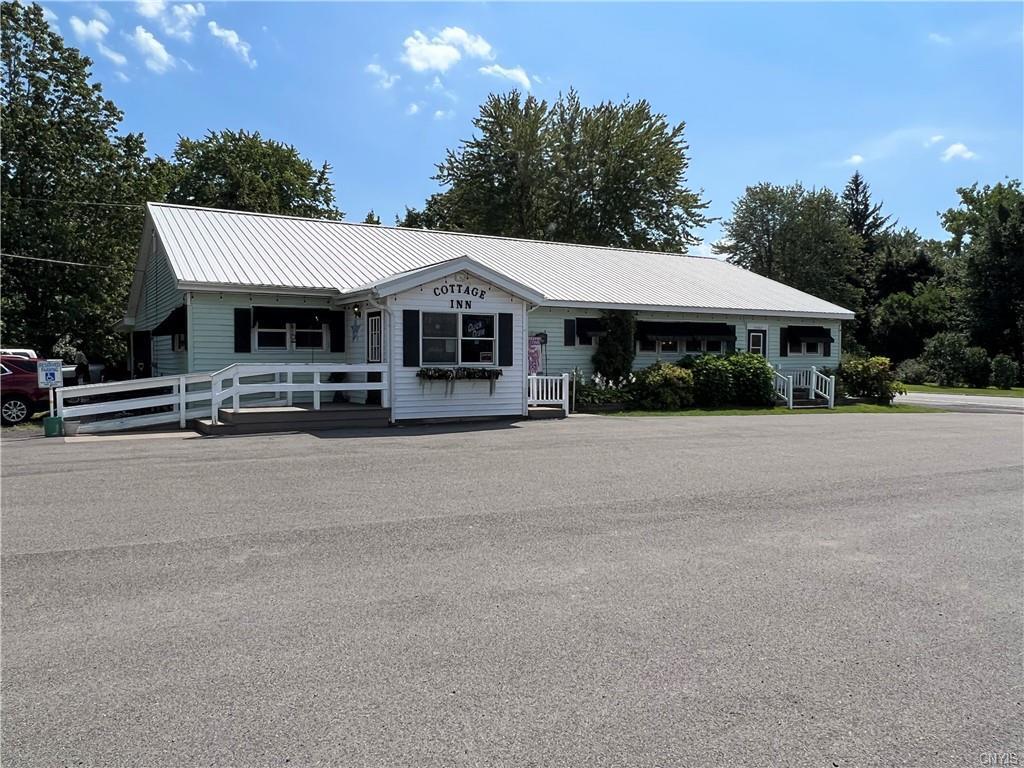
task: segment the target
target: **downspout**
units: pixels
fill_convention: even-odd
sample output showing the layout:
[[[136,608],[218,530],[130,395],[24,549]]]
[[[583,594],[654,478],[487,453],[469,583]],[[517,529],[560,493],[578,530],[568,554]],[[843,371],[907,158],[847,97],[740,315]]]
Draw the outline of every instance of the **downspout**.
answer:
[[[186,318],[186,373],[190,373],[194,372],[193,316],[192,309],[192,291],[185,291]]]
[[[529,416],[529,341],[530,337],[529,326],[529,315],[541,305],[535,305],[531,306],[525,300],[523,304],[527,306],[526,314],[524,318],[523,345],[523,416]]]

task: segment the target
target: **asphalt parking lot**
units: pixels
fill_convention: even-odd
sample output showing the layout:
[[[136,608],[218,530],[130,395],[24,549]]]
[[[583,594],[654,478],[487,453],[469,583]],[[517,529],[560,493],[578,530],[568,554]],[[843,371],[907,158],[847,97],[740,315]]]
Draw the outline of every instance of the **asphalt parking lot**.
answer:
[[[941,413],[668,418],[575,417],[567,421],[402,430],[362,437],[295,435],[209,439],[147,439],[69,443],[39,439],[4,442],[2,460],[2,750],[4,766],[600,765],[617,766],[982,766],[990,754],[1024,752],[1024,673],[1021,665],[1024,419],[1008,415]]]

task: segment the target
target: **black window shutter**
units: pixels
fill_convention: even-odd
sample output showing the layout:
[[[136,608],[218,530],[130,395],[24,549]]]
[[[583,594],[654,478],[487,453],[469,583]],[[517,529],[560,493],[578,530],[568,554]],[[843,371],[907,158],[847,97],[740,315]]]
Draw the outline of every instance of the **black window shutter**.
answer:
[[[824,350],[823,352],[825,357],[830,356],[831,352],[831,342],[826,341],[824,344]]]
[[[576,323],[574,318],[564,319],[564,339],[563,346],[576,346]]]
[[[784,327],[780,329],[780,356],[788,356],[788,328]]]
[[[498,365],[501,367],[511,367],[513,364],[513,315],[510,313],[500,313],[498,317]]]
[[[239,353],[247,353],[251,352],[252,337],[252,312],[251,308],[235,308],[234,313],[234,352]]]
[[[420,367],[420,316],[418,310],[403,310],[403,367]]]
[[[345,352],[346,331],[345,326],[345,310],[331,311],[328,313],[327,322],[329,330],[330,344],[330,352]]]

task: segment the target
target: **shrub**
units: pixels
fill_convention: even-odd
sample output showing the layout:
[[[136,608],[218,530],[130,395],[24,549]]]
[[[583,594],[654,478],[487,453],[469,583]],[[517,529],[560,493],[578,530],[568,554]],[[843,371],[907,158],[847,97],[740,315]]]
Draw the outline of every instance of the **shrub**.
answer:
[[[693,392],[694,380],[691,372],[676,365],[662,361],[654,364],[642,370],[635,375],[635,382],[632,387],[633,401],[638,407],[648,410],[677,410],[693,405]]]
[[[1002,389],[1011,389],[1017,382],[1019,371],[1019,367],[1016,361],[1008,355],[1000,354],[993,359],[991,364],[992,384],[996,387]]]
[[[991,377],[991,363],[986,351],[980,347],[971,347],[966,350],[963,360],[963,379],[968,386],[980,388],[988,387]]]
[[[610,380],[598,374],[594,374],[589,380],[584,378],[582,371],[576,368],[573,372],[574,401],[576,405],[593,405],[617,403],[623,403],[632,399],[631,388],[636,378],[632,374],[617,380]]]
[[[635,355],[635,315],[631,312],[616,310],[612,310],[601,313],[605,334],[597,339],[597,348],[592,357],[592,363],[596,372],[612,380],[618,380],[628,376],[631,372]]]
[[[748,353],[739,353],[725,358],[730,374],[734,401],[739,404],[756,406],[773,405],[775,400],[773,370],[763,355]]]
[[[720,357],[712,355],[704,355],[696,360],[693,365],[694,398],[697,404],[702,407],[716,407],[733,401],[733,388],[730,367],[726,360]]]
[[[904,383],[913,384],[922,384],[926,382],[930,372],[927,364],[919,359],[913,358],[904,361],[897,366],[896,373],[897,378]]]
[[[923,357],[940,386],[957,386],[964,380],[964,360],[967,353],[968,345],[966,337],[962,334],[951,332],[944,332],[935,335],[926,342]]]
[[[849,396],[869,399],[881,404],[890,405],[896,394],[904,394],[906,390],[896,378],[891,368],[890,360],[885,357],[873,357],[869,358],[844,358],[840,366],[839,373],[844,390]]]

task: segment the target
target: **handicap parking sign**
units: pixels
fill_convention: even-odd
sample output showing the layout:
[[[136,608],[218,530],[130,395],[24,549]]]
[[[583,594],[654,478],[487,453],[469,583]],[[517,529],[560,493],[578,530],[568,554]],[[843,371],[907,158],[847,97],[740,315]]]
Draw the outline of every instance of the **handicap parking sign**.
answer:
[[[38,383],[41,388],[57,388],[63,386],[63,361],[59,359],[55,360],[38,361],[37,372]]]

